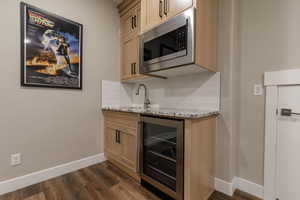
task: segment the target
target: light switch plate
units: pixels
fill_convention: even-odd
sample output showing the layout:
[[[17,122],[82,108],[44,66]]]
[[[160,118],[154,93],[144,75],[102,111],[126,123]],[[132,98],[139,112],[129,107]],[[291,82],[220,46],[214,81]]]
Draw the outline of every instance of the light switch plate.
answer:
[[[12,154],[11,157],[11,165],[14,166],[20,165],[22,161],[21,160],[21,154],[19,153],[15,154]]]
[[[254,87],[254,94],[255,96],[259,96],[263,95],[263,90],[264,92],[263,87],[263,85],[261,84],[255,84]]]

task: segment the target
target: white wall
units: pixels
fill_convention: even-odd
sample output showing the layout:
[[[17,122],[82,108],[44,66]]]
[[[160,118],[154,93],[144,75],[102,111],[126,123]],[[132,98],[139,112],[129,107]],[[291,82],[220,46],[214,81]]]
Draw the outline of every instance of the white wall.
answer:
[[[0,90],[1,94],[0,107],[0,181],[19,176],[103,152],[101,125],[102,118],[100,109],[101,101],[101,79],[117,80],[119,72],[119,19],[117,11],[111,0],[27,0],[28,3],[78,22],[84,25],[83,50],[83,91],[57,89],[25,88],[20,88],[20,35],[19,0],[0,0],[0,25],[1,29],[0,46],[1,69],[0,74]],[[17,152],[23,153],[23,165],[15,167],[10,166],[10,155]]]

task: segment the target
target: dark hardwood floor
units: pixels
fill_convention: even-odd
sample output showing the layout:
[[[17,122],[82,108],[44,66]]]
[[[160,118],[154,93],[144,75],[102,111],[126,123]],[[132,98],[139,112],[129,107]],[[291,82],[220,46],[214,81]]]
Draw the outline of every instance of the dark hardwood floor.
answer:
[[[142,187],[134,180],[114,166],[107,162],[96,165],[53,179],[4,195],[0,196],[0,200],[161,200]],[[248,196],[248,197],[243,194],[237,194],[232,198],[216,192],[211,196],[210,200],[257,200]]]

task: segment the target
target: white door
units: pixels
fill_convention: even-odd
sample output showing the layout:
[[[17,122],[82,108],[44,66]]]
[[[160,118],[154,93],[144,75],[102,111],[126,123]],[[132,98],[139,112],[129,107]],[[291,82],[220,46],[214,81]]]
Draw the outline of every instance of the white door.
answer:
[[[277,153],[276,160],[277,158],[276,175],[276,197],[280,200],[296,200],[300,198],[300,115],[293,114],[290,116],[285,116],[281,114],[281,110],[285,108],[290,109],[295,113],[300,113],[300,86],[285,86],[279,87],[278,106],[278,116],[277,149]],[[289,114],[288,112],[285,114]]]

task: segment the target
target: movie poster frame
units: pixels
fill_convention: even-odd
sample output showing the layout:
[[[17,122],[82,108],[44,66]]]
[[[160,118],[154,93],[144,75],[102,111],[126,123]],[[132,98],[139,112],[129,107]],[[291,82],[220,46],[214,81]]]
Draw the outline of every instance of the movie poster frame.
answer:
[[[70,89],[75,90],[82,90],[83,86],[83,64],[83,25],[79,23],[63,17],[45,10],[39,8],[35,6],[28,4],[24,2],[20,2],[20,22],[21,42],[20,40],[21,46],[21,77],[21,87],[29,87],[50,88]],[[25,83],[25,69],[26,65],[25,61],[26,59],[25,54],[25,50],[26,46],[25,39],[26,23],[25,25],[26,18],[26,14],[25,9],[26,7],[35,9],[36,10],[46,15],[50,15],[51,16],[67,22],[72,23],[78,26],[80,29],[81,34],[80,35],[80,56],[79,54],[80,61],[79,66],[80,76],[79,87],[69,87],[53,85],[40,85],[28,83]]]

